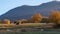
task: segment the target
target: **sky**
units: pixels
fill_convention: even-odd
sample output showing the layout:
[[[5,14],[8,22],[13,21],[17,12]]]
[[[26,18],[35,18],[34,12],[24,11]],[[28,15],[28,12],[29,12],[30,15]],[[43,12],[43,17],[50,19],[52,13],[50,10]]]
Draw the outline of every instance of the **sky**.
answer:
[[[39,5],[43,3],[49,2],[54,0],[0,0],[0,15],[1,15],[14,8],[19,6],[26,5],[34,6]]]

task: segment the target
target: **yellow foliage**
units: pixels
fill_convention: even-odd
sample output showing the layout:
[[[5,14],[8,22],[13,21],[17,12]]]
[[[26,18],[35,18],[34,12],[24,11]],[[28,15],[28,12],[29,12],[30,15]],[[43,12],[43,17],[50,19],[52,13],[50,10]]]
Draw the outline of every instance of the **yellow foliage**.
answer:
[[[10,24],[10,20],[9,19],[5,19],[2,21],[6,24]]]
[[[35,22],[41,21],[42,17],[40,13],[36,13],[32,15],[31,20]]]
[[[22,19],[21,22],[23,23],[27,23],[27,20],[26,19]]]
[[[52,11],[49,16],[50,22],[59,23],[60,25],[60,12],[56,10],[54,11]]]

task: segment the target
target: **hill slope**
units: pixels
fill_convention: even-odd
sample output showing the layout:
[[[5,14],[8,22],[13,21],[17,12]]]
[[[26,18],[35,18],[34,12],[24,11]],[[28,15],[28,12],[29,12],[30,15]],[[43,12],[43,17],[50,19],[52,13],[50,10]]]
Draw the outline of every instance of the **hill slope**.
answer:
[[[56,1],[51,1],[53,2],[44,3],[38,6],[30,6],[26,5],[20,6],[10,10],[6,13],[0,16],[0,19],[4,19],[7,18],[11,20],[14,20],[26,18],[30,18],[32,15],[33,14],[37,12],[39,12],[44,16],[48,16],[48,14],[49,14],[51,10],[60,10],[60,2]]]

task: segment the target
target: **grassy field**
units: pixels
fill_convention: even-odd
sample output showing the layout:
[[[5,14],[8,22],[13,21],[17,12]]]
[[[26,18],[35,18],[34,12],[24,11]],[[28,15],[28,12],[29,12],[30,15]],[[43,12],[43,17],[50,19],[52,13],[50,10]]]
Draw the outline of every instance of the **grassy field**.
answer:
[[[2,24],[4,25],[0,25],[0,34],[60,34],[59,30],[60,31],[60,29],[58,30],[59,29],[51,29],[51,30],[50,32],[48,28],[47,30],[45,29],[47,31],[40,31],[42,30],[38,28],[41,28],[41,26],[43,27],[47,26],[46,25],[42,23],[41,24],[39,23],[25,23],[27,24],[15,25],[9,25],[9,26],[5,24],[6,25]],[[25,30],[25,32],[22,31]],[[33,24],[34,24],[34,25],[33,26]],[[43,24],[43,26],[42,25]]]
[[[60,32],[0,32],[0,34],[60,34]]]

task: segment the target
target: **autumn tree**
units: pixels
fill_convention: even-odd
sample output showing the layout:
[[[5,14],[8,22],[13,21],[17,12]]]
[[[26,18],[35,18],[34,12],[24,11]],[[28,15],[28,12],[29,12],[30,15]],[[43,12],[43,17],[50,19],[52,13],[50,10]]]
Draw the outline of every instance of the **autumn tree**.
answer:
[[[47,17],[43,17],[41,21],[41,23],[49,23],[49,18]]]
[[[56,28],[57,27],[59,26],[60,28],[59,24],[60,26],[60,12],[56,10],[55,10],[51,12],[49,16],[49,21],[56,24]]]
[[[18,25],[21,24],[29,22],[26,20],[28,19],[23,19],[21,20],[16,20],[15,19],[14,24]]]
[[[10,24],[10,20],[9,19],[5,19],[2,21],[6,24]]]
[[[21,22],[21,20],[16,20],[15,19],[14,24],[19,25]]]
[[[37,13],[33,14],[31,18],[31,22],[35,23],[36,21],[36,23],[41,21],[42,17],[40,13]]]
[[[28,22],[27,19],[23,19],[22,18],[21,23],[27,23]]]

